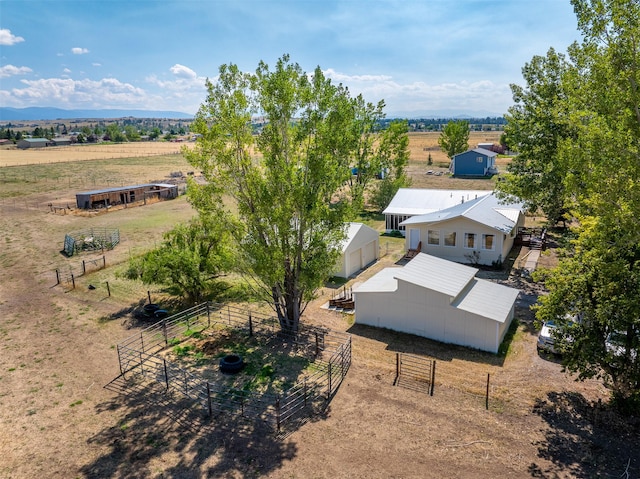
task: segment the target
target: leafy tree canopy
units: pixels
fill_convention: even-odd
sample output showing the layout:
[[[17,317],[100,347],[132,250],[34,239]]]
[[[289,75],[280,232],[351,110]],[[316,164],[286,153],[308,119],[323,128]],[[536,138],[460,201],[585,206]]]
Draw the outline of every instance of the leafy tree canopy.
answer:
[[[457,154],[467,151],[469,138],[469,123],[465,120],[461,120],[457,121],[452,121],[447,123],[444,128],[438,139],[438,143],[443,152],[445,152],[450,160]]]
[[[208,184],[189,189],[192,203],[203,213],[216,205],[226,205],[225,214],[240,226],[232,231],[239,251],[241,269],[260,285],[264,296],[276,312],[283,330],[297,332],[300,316],[317,290],[334,269],[339,255],[339,246],[345,235],[345,223],[352,215],[349,183],[353,161],[366,165],[376,160],[370,152],[373,145],[365,140],[381,112],[382,104],[375,106],[365,103],[361,97],[353,99],[345,87],[332,84],[319,67],[309,76],[285,54],[272,70],[262,61],[253,74],[241,72],[235,64],[221,65],[216,83],[207,82],[207,101],[202,104],[191,128],[192,132],[201,134],[193,150],[183,150],[189,162],[203,172]],[[256,116],[264,117],[264,124],[258,135],[252,135],[251,119]]]
[[[640,411],[640,247],[640,231],[637,220],[640,209],[640,52],[637,47],[640,36],[640,3],[615,0],[572,0],[584,41],[570,46],[567,57],[550,50],[546,57],[537,57],[523,69],[527,89],[513,88],[516,105],[510,110],[509,123],[506,129],[510,144],[522,154],[515,163],[503,188],[544,209],[552,217],[561,209],[567,209],[577,221],[576,238],[565,251],[558,267],[543,278],[550,293],[541,299],[537,314],[539,320],[554,319],[560,323],[558,337],[566,352],[562,359],[566,367],[581,377],[600,377],[611,390],[615,403],[628,411]],[[577,315],[581,321],[568,320]]]

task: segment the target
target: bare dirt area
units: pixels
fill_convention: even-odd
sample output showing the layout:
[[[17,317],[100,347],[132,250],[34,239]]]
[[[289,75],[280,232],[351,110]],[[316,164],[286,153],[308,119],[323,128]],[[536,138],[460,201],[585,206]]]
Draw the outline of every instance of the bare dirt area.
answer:
[[[52,181],[37,174],[24,180],[0,169],[0,229],[0,425],[0,477],[15,478],[150,478],[250,477],[287,478],[367,478],[622,477],[628,464],[629,477],[640,476],[638,425],[592,405],[599,399],[606,400],[606,392],[597,381],[579,383],[563,372],[557,358],[537,355],[535,345],[536,333],[528,306],[542,290],[532,282],[504,274],[492,278],[522,289],[516,316],[520,323],[511,338],[507,355],[497,356],[401,334],[353,325],[353,316],[320,308],[335,291],[327,287],[305,312],[305,322],[352,333],[353,366],[325,412],[281,438],[254,422],[227,423],[223,417],[207,418],[203,411],[155,384],[124,381],[119,375],[116,344],[146,325],[131,313],[148,299],[146,286],[121,279],[117,274],[131,255],[151,247],[176,223],[194,215],[185,197],[93,217],[55,214],[40,206],[56,198],[71,198],[81,185],[65,180]],[[105,253],[107,268],[77,278],[76,289],[56,284],[55,268],[76,268],[80,262],[103,254],[67,258],[60,254],[65,233],[94,226],[119,227],[122,243]],[[396,352],[427,356],[438,363],[434,395],[394,385]],[[162,177],[174,169],[188,168],[182,159],[149,159],[93,164],[94,173],[110,167],[109,175],[137,182]],[[401,251],[393,247],[378,263],[346,286],[400,260]],[[491,376],[489,408],[485,409],[486,374]],[[150,289],[155,303],[167,300],[160,289]],[[83,162],[70,164],[68,173],[82,171]],[[3,173],[17,181],[2,182]],[[110,282],[110,297],[104,284]]]

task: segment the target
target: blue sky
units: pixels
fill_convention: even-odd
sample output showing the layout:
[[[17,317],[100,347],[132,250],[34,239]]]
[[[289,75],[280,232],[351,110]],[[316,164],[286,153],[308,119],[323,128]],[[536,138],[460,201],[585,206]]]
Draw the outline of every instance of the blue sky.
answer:
[[[52,0],[46,1],[0,0],[0,106],[16,107],[43,106],[70,109],[119,109],[168,110],[195,113],[205,98],[204,80],[215,79],[220,64],[234,63],[246,71],[254,71],[261,59],[272,66],[285,52],[308,73],[319,65],[334,82],[346,84],[354,94],[362,93],[368,102],[385,99],[387,116],[406,116],[464,114],[472,115],[503,114],[512,103],[509,83],[523,84],[521,69],[535,55],[544,55],[551,46],[562,52],[580,37],[570,0],[387,0],[143,0],[131,1],[109,0]]]

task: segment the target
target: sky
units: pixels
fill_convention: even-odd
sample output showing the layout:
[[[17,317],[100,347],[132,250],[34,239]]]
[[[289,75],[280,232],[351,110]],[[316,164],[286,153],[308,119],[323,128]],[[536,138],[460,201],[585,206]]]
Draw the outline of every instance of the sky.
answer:
[[[253,73],[261,60],[271,66],[285,53],[307,73],[319,66],[332,81],[347,86],[353,95],[361,94],[369,102],[385,101],[387,117],[452,116],[500,116],[513,104],[509,84],[523,84],[522,67],[536,55],[545,55],[551,46],[561,53],[581,38],[570,0],[134,0],[0,0],[0,106],[19,108],[34,106],[70,109],[110,109],[169,110],[194,114],[206,99],[205,79],[215,80],[221,64],[235,63],[241,70]]]

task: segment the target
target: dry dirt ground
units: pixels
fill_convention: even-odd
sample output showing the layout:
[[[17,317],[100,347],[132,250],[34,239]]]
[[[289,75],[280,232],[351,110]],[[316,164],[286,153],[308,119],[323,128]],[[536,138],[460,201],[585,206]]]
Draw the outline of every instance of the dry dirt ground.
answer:
[[[598,382],[577,383],[562,371],[556,358],[539,356],[535,348],[536,334],[528,307],[540,292],[539,286],[514,277],[494,278],[523,289],[517,312],[519,324],[505,357],[444,345],[424,339],[354,325],[352,316],[319,308],[333,292],[325,287],[323,297],[309,306],[304,321],[347,331],[353,334],[353,365],[326,412],[285,437],[276,437],[257,423],[227,424],[220,420],[208,421],[200,411],[183,407],[181,400],[150,384],[127,384],[118,379],[116,344],[142,326],[131,319],[130,310],[146,300],[146,287],[119,279],[115,273],[133,253],[153,246],[173,224],[194,214],[184,198],[92,217],[61,215],[27,205],[45,204],[53,198],[73,198],[74,189],[37,181],[23,185],[38,192],[24,195],[25,203],[0,203],[0,451],[0,478],[130,478],[268,477],[273,478],[348,478],[640,477],[638,427],[603,408],[594,408],[592,402],[608,397]],[[94,226],[119,227],[122,243],[105,254],[108,269],[78,277],[75,291],[56,283],[54,269],[77,268],[82,259],[90,260],[103,254],[64,258],[60,253],[65,233]],[[393,385],[396,351],[435,357],[438,373],[434,396]],[[358,280],[398,260],[400,253],[393,249]],[[488,372],[491,376],[489,410],[481,395]],[[137,164],[130,168],[142,179],[152,174]],[[105,282],[111,283],[111,297],[106,293]],[[162,298],[161,291],[152,290],[153,296]]]

